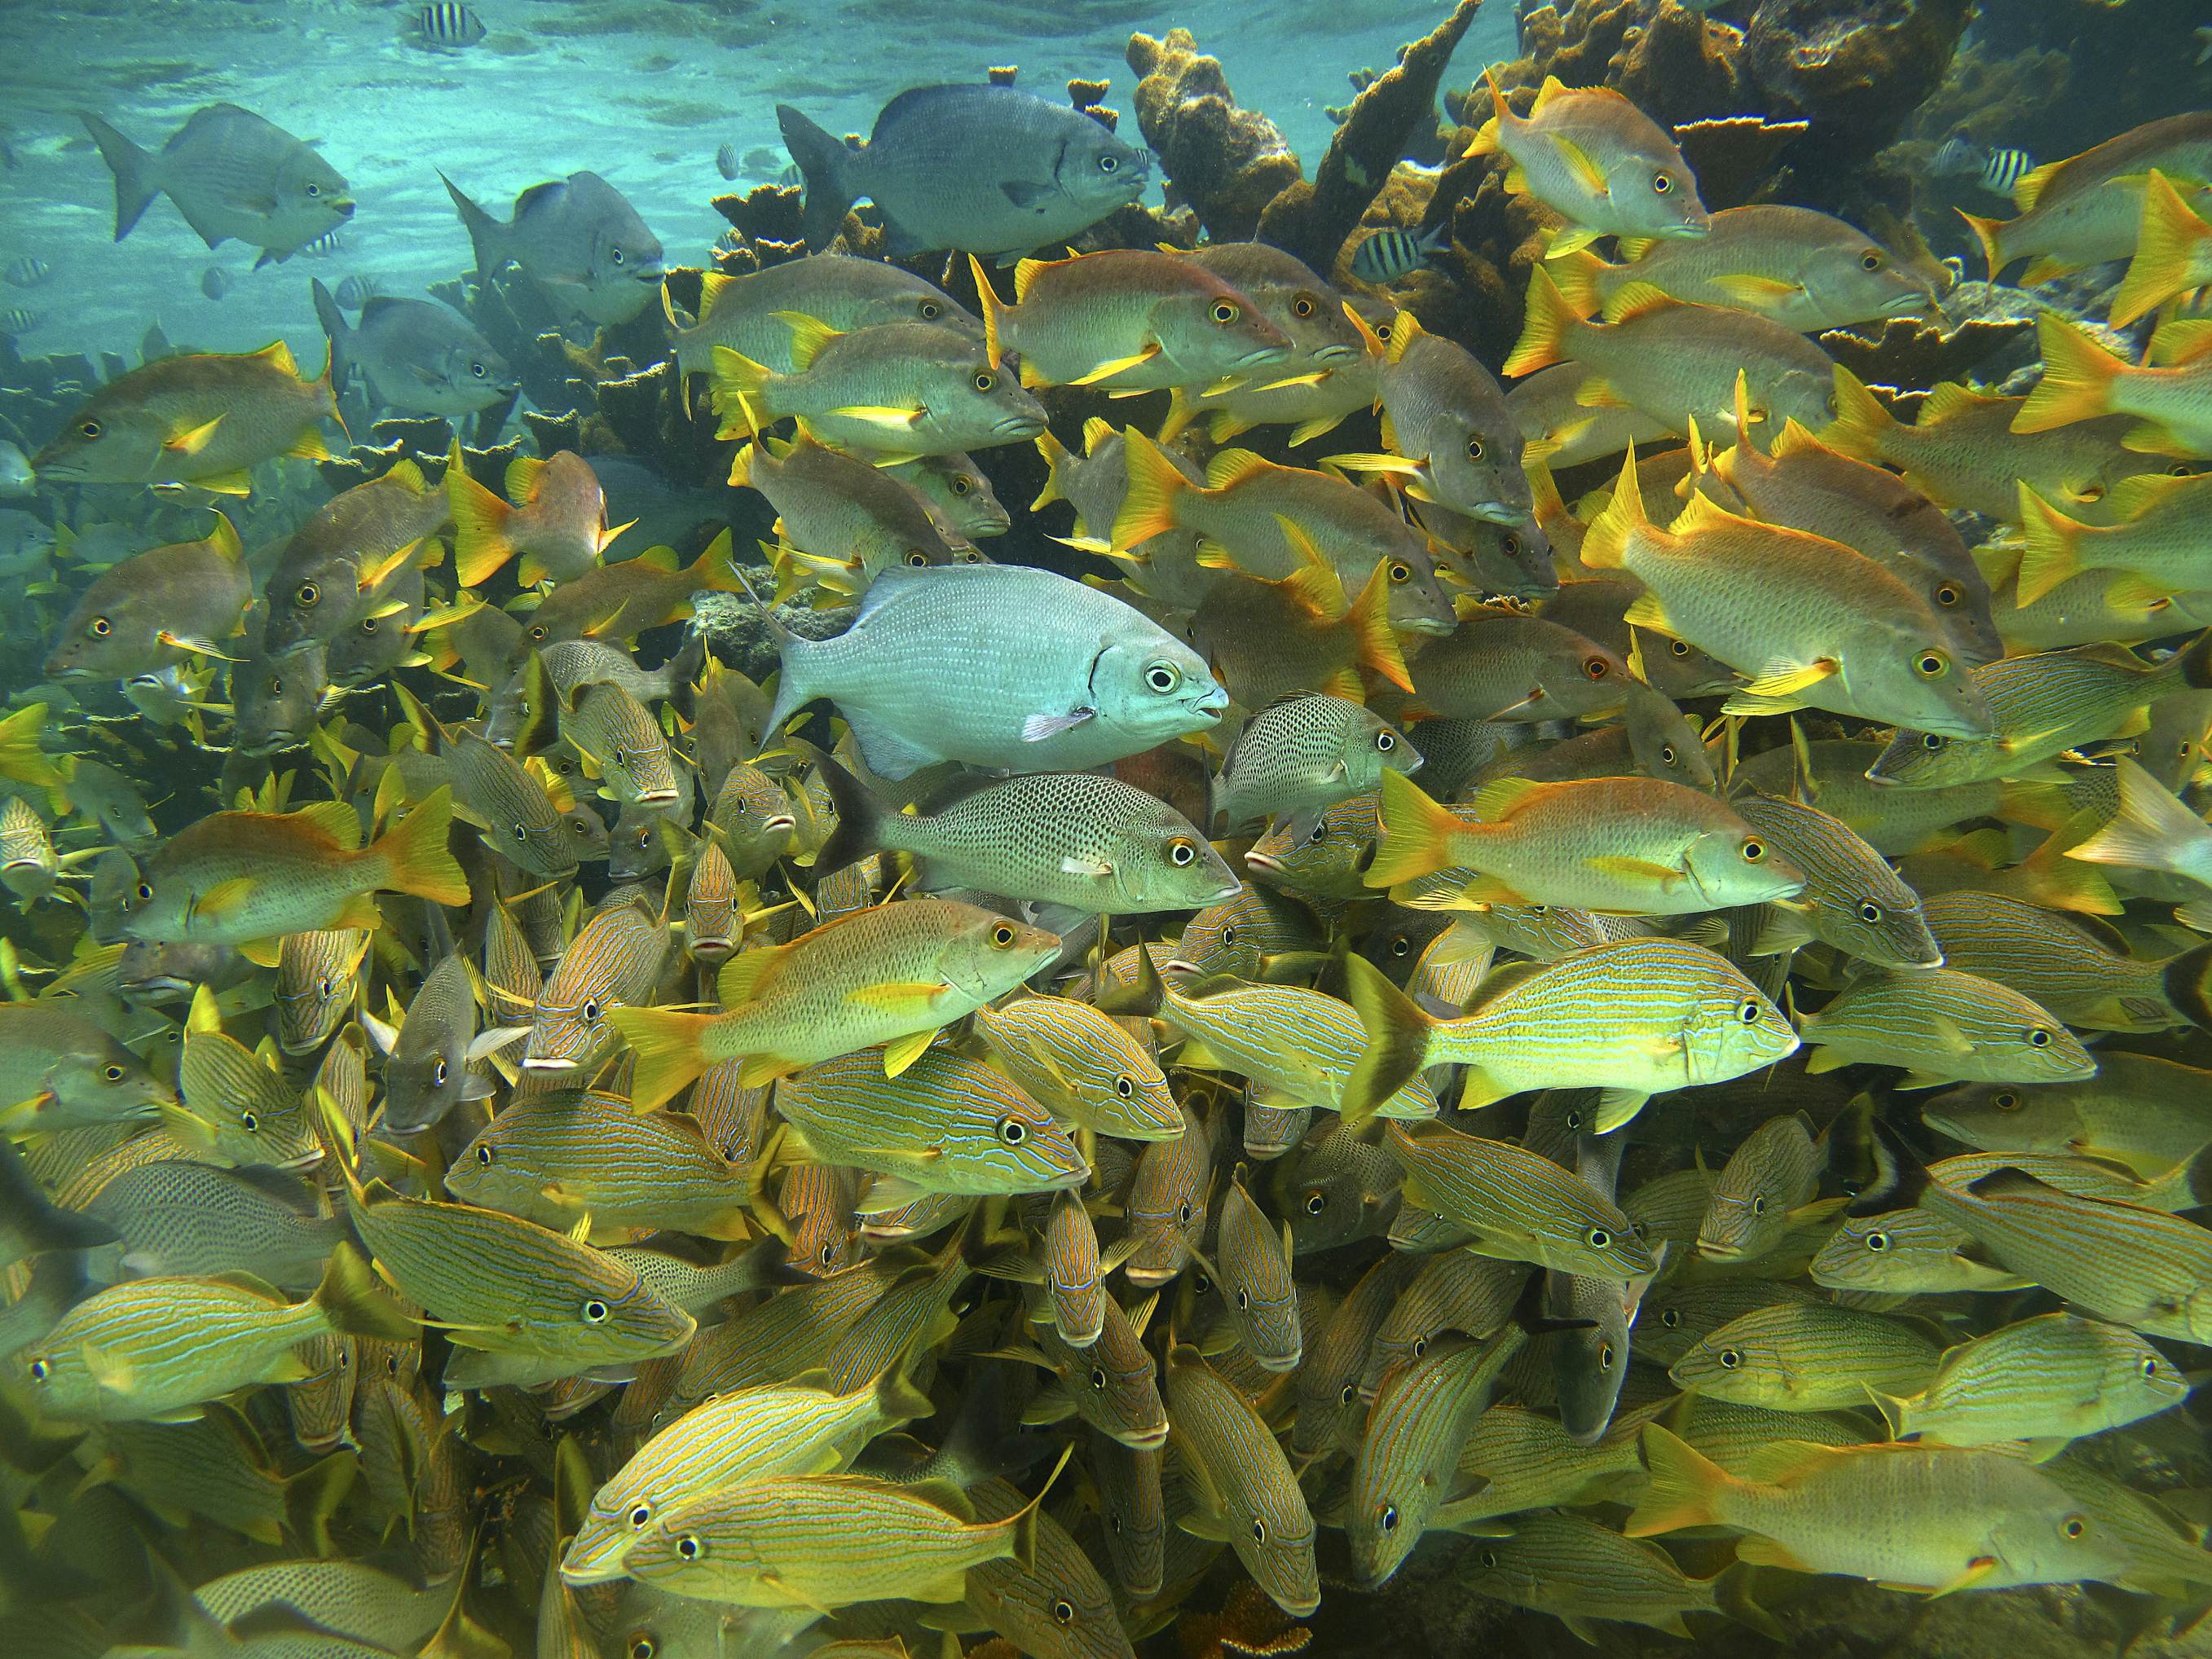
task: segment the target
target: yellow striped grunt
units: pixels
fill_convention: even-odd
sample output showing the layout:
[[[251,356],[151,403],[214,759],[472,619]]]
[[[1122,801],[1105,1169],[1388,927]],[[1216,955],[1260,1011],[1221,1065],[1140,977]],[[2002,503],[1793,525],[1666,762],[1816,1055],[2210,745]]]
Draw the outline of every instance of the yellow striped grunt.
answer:
[[[1196,1511],[1182,1522],[1185,1530],[1227,1540],[1255,1581],[1284,1611],[1296,1617],[1312,1613],[1322,1595],[1315,1561],[1316,1526],[1306,1499],[1273,1433],[1242,1395],[1186,1345],[1171,1348],[1167,1362],[1170,1438],[1192,1474]]]
[[[1949,1348],[1923,1389],[1904,1396],[1876,1392],[1875,1399],[1894,1437],[1937,1444],[1985,1445],[2010,1441],[2062,1442],[2118,1427],[2180,1404],[2190,1386],[2172,1360],[2132,1332],[2061,1311],[2024,1320]]]
[[[1668,1370],[1674,1383],[1717,1400],[1790,1412],[1822,1412],[1865,1404],[1870,1390],[1885,1394],[1918,1392],[1933,1375],[1942,1351],[1936,1343],[1906,1324],[1873,1313],[1808,1302],[1787,1302],[1750,1310],[1705,1335]]]

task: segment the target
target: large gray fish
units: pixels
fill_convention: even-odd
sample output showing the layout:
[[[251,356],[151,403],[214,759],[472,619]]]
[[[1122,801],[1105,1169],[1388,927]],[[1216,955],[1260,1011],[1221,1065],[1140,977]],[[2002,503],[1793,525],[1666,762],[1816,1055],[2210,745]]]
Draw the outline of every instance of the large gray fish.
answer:
[[[1118,599],[1049,571],[1006,564],[888,568],[872,583],[852,627],[832,640],[808,641],[775,627],[781,662],[777,699],[767,724],[773,732],[797,709],[818,696],[836,700],[872,771],[896,781],[939,759],[1023,772],[1086,770],[1215,725],[1229,699],[1196,652]]]
[[[449,416],[469,414],[513,397],[519,387],[512,368],[472,323],[450,307],[433,301],[384,296],[370,297],[362,307],[358,325],[349,325],[338,303],[319,279],[311,285],[317,315],[331,341],[334,380],[343,381],[349,368],[359,368],[374,398],[392,408],[412,413]]]
[[[474,980],[467,958],[458,952],[447,956],[422,979],[398,1030],[368,1015],[363,1022],[386,1055],[385,1125],[395,1133],[410,1133],[434,1126],[459,1102],[486,1098],[492,1091],[489,1079],[471,1065],[522,1036],[521,1027],[500,1027],[478,1036]]]
[[[1107,127],[1078,110],[1005,86],[974,84],[921,86],[899,94],[880,112],[867,144],[852,148],[792,107],[777,106],[780,130],[805,179],[804,237],[817,252],[836,235],[854,201],[872,199],[888,222],[894,252],[942,248],[986,255],[1022,252],[1064,241],[1143,194],[1150,184],[1150,154],[1120,142]]]
[[[662,246],[622,193],[597,173],[586,171],[530,186],[516,197],[512,219],[502,224],[440,174],[470,235],[479,277],[485,281],[509,259],[590,320],[609,324],[628,321],[649,303],[664,273]]]
[[[121,1276],[214,1275],[242,1271],[289,1291],[313,1289],[333,1249],[348,1236],[347,1224],[339,1217],[313,1215],[307,1186],[296,1176],[267,1167],[233,1170],[179,1158],[143,1163],[118,1173],[85,1204],[85,1215],[112,1230],[120,1243]],[[112,1276],[99,1271],[100,1251],[94,1258],[96,1279]]]
[[[89,114],[82,117],[115,178],[117,242],[126,237],[156,195],[166,193],[210,248],[234,238],[263,250],[255,267],[279,261],[346,222],[355,210],[346,179],[309,145],[251,111],[221,102],[198,109],[156,154],[143,149],[108,124]]]

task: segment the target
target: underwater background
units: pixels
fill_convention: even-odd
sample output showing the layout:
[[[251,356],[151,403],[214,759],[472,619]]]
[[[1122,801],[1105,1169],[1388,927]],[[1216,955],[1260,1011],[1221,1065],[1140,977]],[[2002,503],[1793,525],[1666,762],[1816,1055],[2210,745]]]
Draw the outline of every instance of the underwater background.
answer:
[[[0,9],[0,1655],[871,1659],[1619,1653],[1905,1659],[2212,1655],[2212,1456],[2198,1386],[2212,1336],[2212,16],[2190,0],[1300,0],[775,5],[769,0],[111,0]],[[1034,242],[997,225],[1096,153],[1137,174]],[[991,84],[1049,112],[909,104],[925,131],[877,124],[900,92]]]

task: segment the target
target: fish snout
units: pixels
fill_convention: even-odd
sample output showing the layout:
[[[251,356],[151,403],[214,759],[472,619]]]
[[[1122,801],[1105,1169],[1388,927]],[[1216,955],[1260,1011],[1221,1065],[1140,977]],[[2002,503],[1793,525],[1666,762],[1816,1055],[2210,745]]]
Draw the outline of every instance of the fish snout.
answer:
[[[324,204],[331,210],[336,214],[343,220],[349,220],[356,211],[356,204],[353,198],[347,197],[339,197],[329,200]]]
[[[1033,439],[1046,430],[1047,422],[1041,416],[1015,412],[1001,418],[992,428],[994,434],[1012,441],[1020,441]]]

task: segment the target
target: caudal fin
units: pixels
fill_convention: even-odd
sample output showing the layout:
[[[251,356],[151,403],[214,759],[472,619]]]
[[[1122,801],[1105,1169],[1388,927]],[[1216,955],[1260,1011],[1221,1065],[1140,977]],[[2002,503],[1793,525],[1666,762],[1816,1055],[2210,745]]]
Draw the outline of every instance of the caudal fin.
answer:
[[[1584,319],[1600,313],[1607,303],[1603,283],[1607,276],[1620,269],[1583,247],[1546,262],[1544,269],[1552,276],[1563,298]]]
[[[471,884],[447,846],[453,805],[451,786],[441,787],[362,854],[382,860],[378,886],[417,896],[435,903],[459,908],[470,904]]]
[[[716,434],[720,440],[757,436],[763,423],[774,417],[767,407],[767,392],[775,375],[772,370],[732,349],[717,345],[711,349],[709,369],[712,407],[723,421]]]
[[[1622,1530],[1630,1537],[1643,1537],[1716,1523],[1715,1501],[1735,1480],[1728,1473],[1664,1427],[1652,1423],[1643,1429],[1642,1448],[1650,1478],[1649,1486]]]
[[[350,1243],[341,1242],[332,1252],[313,1299],[337,1334],[396,1341],[411,1341],[419,1335],[418,1325],[392,1300],[384,1294],[368,1264]]]
[[[1338,1109],[1345,1122],[1356,1127],[1371,1118],[1382,1102],[1390,1098],[1419,1073],[1425,1060],[1432,1018],[1362,956],[1347,957],[1345,964],[1348,998],[1361,1023],[1366,1047],[1346,1078]]]
[[[445,478],[449,505],[455,526],[454,551],[456,579],[462,587],[475,587],[487,580],[514,557],[518,549],[507,532],[514,510],[507,502],[469,475],[457,439]]]
[[[1381,837],[1364,878],[1369,887],[1386,888],[1451,866],[1458,861],[1453,851],[1453,838],[1470,828],[1467,821],[1431,799],[1404,773],[1387,769],[1381,778],[1379,807]]]
[[[1960,216],[1974,234],[1985,256],[1988,280],[1994,283],[1999,272],[2011,259],[2002,250],[2002,233],[2007,225],[1995,219],[1969,215],[1960,210]]]
[[[1508,378],[1523,376],[1565,360],[1570,355],[1565,347],[1576,330],[1584,324],[1542,264],[1532,271],[1526,307],[1523,330],[1514,349],[1504,365],[1503,373]]]
[[[1352,633],[1354,657],[1358,664],[1401,690],[1411,694],[1413,684],[1389,614],[1388,560],[1379,562],[1346,612],[1346,622]]]
[[[703,1033],[714,1017],[702,1013],[662,1008],[628,1007],[610,1010],[606,1018],[633,1052],[635,1065],[630,1092],[633,1105],[639,1110],[650,1110],[665,1103],[707,1069],[702,1047]]]
[[[119,242],[127,235],[161,188],[154,178],[158,157],[133,143],[105,121],[87,113],[81,117],[113,175],[116,207],[113,240]]]
[[[507,260],[507,228],[494,218],[459,189],[441,171],[438,175],[447,189],[471,241],[479,283],[486,282]]]
[[[1853,459],[1872,462],[1880,461],[1887,435],[1897,428],[1899,422],[1866,386],[1848,368],[1838,363],[1832,371],[1835,419],[1818,435],[1823,443]]]
[[[776,105],[777,121],[787,149],[801,172],[804,191],[802,233],[810,252],[823,252],[838,234],[857,195],[847,179],[847,162],[853,153],[843,142],[790,106]]]
[[[2016,605],[2024,607],[2034,602],[2081,571],[2079,542],[2087,526],[2059,512],[2023,481],[2017,485],[2024,544],[2016,573]]]
[[[1110,533],[1111,549],[1121,553],[1177,526],[1176,504],[1179,495],[1192,488],[1190,482],[1151,439],[1133,427],[1126,432],[1124,450],[1127,479],[1125,495]]]
[[[354,1451],[342,1448],[284,1481],[283,1497],[286,1530],[317,1559],[329,1558],[335,1552],[329,1525],[348,1495],[359,1470],[360,1460]],[[416,1334],[410,1325],[409,1336]]]
[[[2161,172],[2153,169],[2147,180],[2134,255],[2112,299],[2109,321],[2113,328],[2123,328],[2191,287],[2204,282],[2206,261],[2212,254],[2212,224],[2193,211]]]
[[[817,854],[813,866],[818,878],[854,864],[882,847],[882,830],[888,815],[886,810],[860,780],[826,753],[814,753],[818,775],[830,793],[836,815],[836,828]]]
[[[65,759],[60,766],[41,749],[40,738],[50,708],[45,702],[34,702],[0,720],[0,776],[40,788],[59,789],[75,764]]]
[[[2045,430],[2111,413],[2111,391],[2126,365],[2065,319],[2047,312],[2039,319],[2038,331],[2045,371],[2014,418],[2011,429],[2021,434]]]
[[[353,331],[329,289],[318,279],[311,279],[311,293],[317,317],[329,340],[331,356],[331,371],[334,382],[343,380],[346,373],[345,347]]]
[[[2112,817],[2091,836],[2066,849],[2067,858],[2140,870],[2171,872],[2188,862],[2190,852],[2212,838],[2212,830],[2188,807],[2135,761],[2122,757],[2116,764],[2118,805]]]

